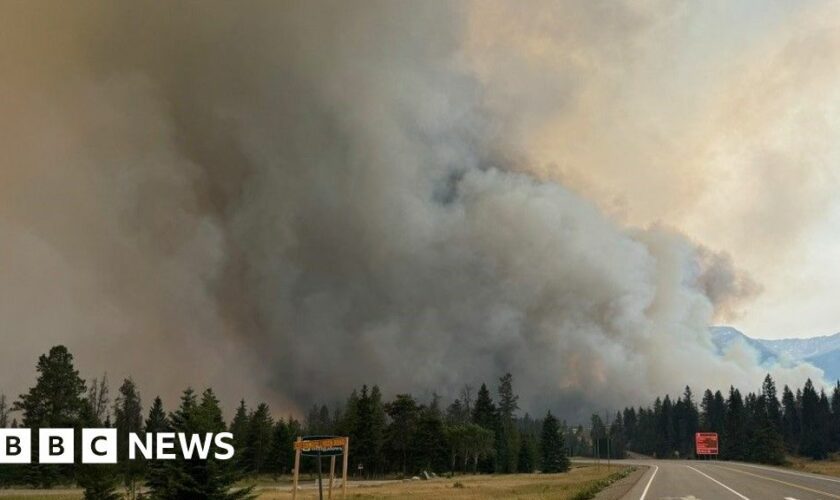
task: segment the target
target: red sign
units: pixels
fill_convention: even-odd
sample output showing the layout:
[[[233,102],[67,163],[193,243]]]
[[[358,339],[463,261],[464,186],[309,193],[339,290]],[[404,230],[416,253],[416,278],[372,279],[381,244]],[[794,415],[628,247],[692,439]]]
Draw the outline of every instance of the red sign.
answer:
[[[718,455],[719,451],[718,434],[713,432],[699,432],[695,434],[696,450],[696,455]]]

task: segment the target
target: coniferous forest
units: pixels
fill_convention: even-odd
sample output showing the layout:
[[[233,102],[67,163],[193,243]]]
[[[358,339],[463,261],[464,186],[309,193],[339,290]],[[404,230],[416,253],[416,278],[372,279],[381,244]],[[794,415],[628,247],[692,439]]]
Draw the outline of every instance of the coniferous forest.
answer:
[[[85,489],[86,498],[250,498],[246,480],[257,475],[290,475],[293,465],[293,441],[300,435],[345,435],[351,438],[350,468],[355,478],[405,477],[423,473],[501,473],[562,472],[569,469],[569,456],[624,458],[627,451],[660,458],[694,458],[694,433],[703,430],[720,434],[721,459],[778,464],[789,454],[821,459],[840,448],[840,383],[829,396],[808,380],[802,389],[783,388],[780,399],[773,378],[766,376],[760,392],[744,395],[732,386],[726,395],[708,390],[698,399],[689,387],[673,401],[669,395],[656,399],[650,407],[626,408],[610,417],[594,414],[586,425],[571,426],[548,413],[540,419],[520,412],[512,375],[504,374],[493,387],[463,385],[458,398],[446,405],[434,392],[429,401],[420,401],[409,394],[399,394],[386,402],[379,387],[363,385],[352,392],[341,406],[314,405],[300,421],[293,416],[277,417],[265,403],[250,406],[243,400],[232,410],[230,423],[225,420],[222,407],[211,388],[199,392],[186,388],[177,407],[167,410],[158,396],[146,404],[132,379],[124,379],[113,396],[106,377],[85,381],[73,366],[73,357],[63,345],[38,358],[36,384],[14,401],[0,396],[0,427],[54,428],[115,427],[119,436],[118,465],[0,465],[0,486],[21,485],[36,487],[76,484]],[[159,432],[214,433],[228,430],[234,435],[235,459],[153,461],[127,460],[128,433]],[[313,473],[313,461],[303,460],[302,473]]]
[[[119,438],[117,465],[46,465],[0,465],[0,486],[21,485],[43,488],[77,483],[90,499],[132,498],[191,499],[252,497],[246,479],[261,474],[276,476],[291,474],[294,459],[293,442],[298,436],[336,434],[351,437],[350,466],[354,477],[411,476],[422,473],[470,473],[563,472],[569,469],[568,453],[582,453],[586,448],[581,440],[582,428],[570,429],[549,412],[544,419],[533,419],[527,414],[521,416],[511,374],[501,377],[493,392],[484,383],[477,391],[464,385],[460,397],[444,408],[438,395],[422,403],[409,394],[400,394],[385,402],[378,386],[363,386],[353,391],[340,407],[313,406],[301,421],[292,416],[278,418],[264,402],[250,407],[244,400],[235,407],[230,423],[225,421],[222,406],[211,388],[199,392],[186,388],[177,407],[167,411],[159,397],[153,398],[147,407],[134,380],[123,380],[113,397],[106,377],[85,381],[74,367],[72,354],[63,346],[56,346],[38,359],[36,384],[14,401],[0,396],[0,427],[24,427],[33,429],[33,441],[39,428],[115,427]],[[178,460],[156,461],[128,460],[128,433],[165,432],[196,434],[230,431],[234,438],[235,457],[231,460],[188,460],[179,454]],[[313,473],[313,460],[303,459],[301,473]]]
[[[689,387],[674,401],[668,396],[656,399],[651,407],[627,408],[615,417],[614,427],[622,430],[614,436],[626,449],[647,455],[663,458],[692,458],[694,454],[694,433],[698,431],[717,432],[720,438],[720,458],[774,464],[784,463],[786,454],[800,455],[814,459],[824,459],[831,453],[840,451],[840,382],[834,387],[830,397],[822,390],[818,391],[810,379],[802,387],[794,390],[785,385],[780,398],[774,380],[767,374],[760,392],[743,395],[737,388],[731,387],[726,395],[718,391],[706,390],[698,401]]]

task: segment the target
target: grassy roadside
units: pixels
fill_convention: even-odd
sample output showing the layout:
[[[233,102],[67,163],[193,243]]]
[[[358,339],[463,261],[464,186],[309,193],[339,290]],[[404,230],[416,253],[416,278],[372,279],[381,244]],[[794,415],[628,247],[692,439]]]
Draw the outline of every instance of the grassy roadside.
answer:
[[[569,473],[557,474],[485,475],[458,476],[451,479],[440,479],[425,481],[398,482],[371,486],[352,487],[348,492],[348,498],[359,500],[402,499],[430,500],[442,498],[464,500],[495,499],[544,500],[553,499],[584,500],[592,498],[599,491],[632,472],[632,467],[616,465],[609,468],[605,466],[598,468],[593,465],[575,465]],[[263,489],[260,493],[260,500],[286,499],[290,497],[289,492]],[[297,498],[309,500],[317,499],[317,490],[302,490]]]
[[[597,467],[592,464],[575,464],[568,473],[556,474],[486,475],[457,476],[450,479],[442,478],[426,481],[402,481],[371,485],[351,486],[348,490],[347,498],[357,500],[401,499],[429,500],[443,498],[461,500],[498,499],[541,500],[555,499],[562,500],[589,500],[603,489],[632,473],[635,467],[619,465]],[[82,498],[81,490],[61,490],[45,491],[16,489],[0,490],[0,500],[78,500]],[[288,481],[281,480],[275,483],[268,477],[261,477],[256,482],[259,500],[287,499],[291,497]],[[302,500],[318,499],[317,489],[308,488],[300,491],[297,497]]]
[[[832,454],[827,460],[814,460],[802,457],[788,456],[785,467],[804,472],[840,477],[840,454]]]
[[[624,467],[626,468],[610,474],[604,478],[591,481],[587,484],[578,492],[572,496],[572,500],[589,500],[595,497],[597,493],[608,487],[618,481],[625,478],[634,472],[637,469],[634,467]]]

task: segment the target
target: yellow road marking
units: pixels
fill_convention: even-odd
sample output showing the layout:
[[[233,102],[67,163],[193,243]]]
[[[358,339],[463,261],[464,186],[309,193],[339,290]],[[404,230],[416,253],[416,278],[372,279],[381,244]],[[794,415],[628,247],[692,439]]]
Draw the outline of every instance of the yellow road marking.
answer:
[[[782,484],[826,496],[836,499],[840,499],[840,496],[823,491],[811,488],[797,484],[766,476],[761,475],[748,472],[734,468],[725,467],[718,465],[714,465],[711,467],[715,467],[736,472],[747,475],[776,482]]]

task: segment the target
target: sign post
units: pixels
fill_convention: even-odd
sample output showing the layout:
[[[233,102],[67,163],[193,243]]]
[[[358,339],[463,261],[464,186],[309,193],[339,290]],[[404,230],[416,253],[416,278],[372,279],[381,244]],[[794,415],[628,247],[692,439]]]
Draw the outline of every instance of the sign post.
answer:
[[[719,453],[719,443],[718,434],[714,432],[697,432],[695,435],[696,455],[701,456],[717,456]]]
[[[337,436],[306,436],[298,437],[294,444],[295,454],[295,467],[293,479],[292,500],[296,499],[298,486],[300,463],[300,456],[311,456],[316,458],[317,462],[319,497],[323,500],[322,471],[322,457],[330,457],[330,477],[328,491],[328,498],[332,499],[332,493],[334,481],[334,475],[336,456],[343,455],[342,497],[346,497],[347,479],[347,470],[349,450],[349,438]]]

